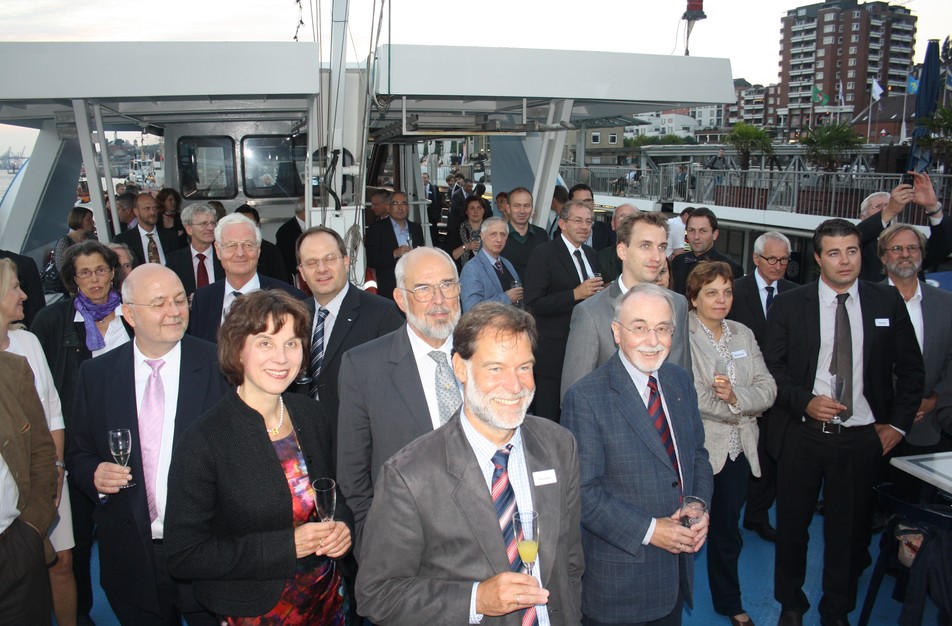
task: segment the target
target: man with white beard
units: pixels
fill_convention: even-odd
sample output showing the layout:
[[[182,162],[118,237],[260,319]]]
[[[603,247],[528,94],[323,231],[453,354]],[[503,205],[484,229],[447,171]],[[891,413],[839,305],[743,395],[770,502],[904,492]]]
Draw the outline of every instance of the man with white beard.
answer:
[[[525,415],[536,389],[533,377],[535,325],[531,314],[493,301],[478,305],[461,318],[454,333],[453,371],[464,387],[465,403],[445,426],[416,440],[383,464],[372,509],[365,524],[357,584],[359,612],[376,623],[535,624],[540,626],[578,624],[581,618],[580,599],[583,562],[580,534],[579,466],[575,442],[570,433],[546,419]],[[527,527],[517,528],[512,520],[536,512],[542,534],[536,556],[518,542],[538,540]],[[529,567],[521,558],[534,559]]]
[[[379,472],[385,461],[408,443],[446,423],[461,404],[462,396],[450,364],[453,331],[461,316],[459,279],[455,264],[449,255],[440,249],[420,247],[402,256],[396,265],[394,299],[407,318],[407,323],[393,332],[346,352],[340,368],[337,455],[337,480],[355,519],[355,547],[360,545],[363,524],[372,502]]]

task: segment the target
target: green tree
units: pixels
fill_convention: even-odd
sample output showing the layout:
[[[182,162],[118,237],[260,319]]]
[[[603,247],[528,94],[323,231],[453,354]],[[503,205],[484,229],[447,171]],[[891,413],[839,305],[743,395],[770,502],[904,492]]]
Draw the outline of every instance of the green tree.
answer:
[[[730,133],[725,138],[724,142],[736,149],[740,156],[740,169],[746,171],[750,169],[751,156],[754,151],[769,155],[773,153],[772,141],[770,135],[763,129],[743,123],[738,123],[732,128]]]
[[[947,172],[952,164],[952,104],[937,109],[932,118],[927,121],[927,127],[932,135],[918,140],[925,146],[931,149],[933,161],[945,163]]]
[[[809,136],[802,138],[800,142],[806,149],[808,159],[814,163],[820,168],[827,171],[835,171],[850,149],[864,144],[866,140],[847,123],[833,123],[819,126],[812,131]]]

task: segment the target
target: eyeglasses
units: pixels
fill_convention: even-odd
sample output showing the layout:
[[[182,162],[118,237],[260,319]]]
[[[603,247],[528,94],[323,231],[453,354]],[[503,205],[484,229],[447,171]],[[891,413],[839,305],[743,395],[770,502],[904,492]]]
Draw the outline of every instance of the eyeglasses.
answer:
[[[595,222],[592,218],[582,218],[574,217],[576,218],[571,218],[564,220],[577,226],[582,224],[590,226]]]
[[[789,264],[790,260],[790,257],[766,257],[762,255],[757,255],[770,265],[774,265],[778,264],[785,265]]]
[[[675,325],[663,323],[651,328],[644,324],[636,324],[631,327],[626,326],[615,320],[620,327],[630,332],[636,337],[642,338],[647,336],[650,332],[654,332],[657,338],[661,339],[672,337],[675,331]]]
[[[211,227],[215,227],[217,223],[215,220],[211,220],[207,221],[197,222],[193,222],[189,225],[199,228]]]
[[[408,207],[409,205],[410,204],[406,201],[400,202],[395,201],[391,201],[390,204],[392,206],[404,206]]]
[[[343,258],[343,255],[336,255],[330,254],[320,258],[315,258],[309,259],[300,263],[300,267],[310,270],[317,269],[323,266],[331,267],[335,262]]]
[[[460,283],[457,281],[446,281],[436,285],[421,285],[411,289],[401,289],[412,294],[414,299],[419,302],[430,302],[434,298],[437,287],[444,298],[449,299],[458,297],[460,293]]]
[[[99,277],[103,277],[108,275],[114,271],[111,267],[101,266],[91,270],[87,269],[83,269],[76,272],[75,277],[84,280],[90,278],[94,274]]]
[[[258,248],[258,243],[254,241],[230,241],[219,244],[224,253],[233,254],[240,248],[242,251],[247,253]]]
[[[900,246],[899,245],[886,248],[887,251],[894,255],[901,255],[904,250],[908,255],[913,255],[918,253],[922,250],[920,245],[912,244],[914,245]]]
[[[186,295],[182,294],[173,298],[163,298],[154,300],[150,303],[135,303],[129,302],[123,303],[132,306],[136,306],[154,309],[162,309],[166,308],[171,304],[177,309],[188,308],[188,299]]]

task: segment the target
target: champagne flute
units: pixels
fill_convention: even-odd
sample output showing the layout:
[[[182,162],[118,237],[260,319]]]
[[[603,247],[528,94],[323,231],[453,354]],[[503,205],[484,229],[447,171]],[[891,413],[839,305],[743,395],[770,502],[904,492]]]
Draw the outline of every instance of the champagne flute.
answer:
[[[132,446],[131,431],[128,429],[115,429],[108,431],[108,439],[110,452],[116,464],[127,467],[130,459]],[[135,486],[135,482],[131,480],[125,485],[119,487],[123,489]]]
[[[518,511],[514,514],[512,522],[520,557],[526,566],[528,575],[533,576],[533,567],[538,555],[539,539],[539,526],[538,513],[534,511]]]
[[[832,374],[830,379],[831,397],[837,403],[843,404],[845,389],[845,385],[846,381],[845,377],[836,374]],[[839,415],[835,415],[832,419],[830,423],[836,425],[842,424],[842,421]]]
[[[679,515],[681,526],[689,528],[701,520],[706,510],[706,502],[698,497],[689,495],[684,497]]]
[[[321,522],[333,521],[336,505],[336,482],[333,478],[320,477],[311,482],[315,495],[315,503],[318,515]]]

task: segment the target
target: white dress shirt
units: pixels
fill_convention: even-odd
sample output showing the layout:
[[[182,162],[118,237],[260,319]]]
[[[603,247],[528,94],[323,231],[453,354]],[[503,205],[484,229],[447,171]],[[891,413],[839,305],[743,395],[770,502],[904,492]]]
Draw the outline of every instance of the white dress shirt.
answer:
[[[4,531],[19,517],[20,513],[17,507],[19,496],[18,486],[11,473],[8,465],[2,455],[0,455],[0,532]]]
[[[434,430],[441,426],[438,401],[435,381],[437,364],[428,354],[435,350],[445,352],[451,367],[452,335],[438,348],[434,348],[418,336],[408,324],[406,328],[422,385],[431,420]]]
[[[234,287],[229,283],[228,278],[224,279],[224,293],[222,313],[222,323],[227,313],[236,299],[235,292],[245,295],[260,290],[260,279],[256,272],[253,277],[239,289]]]
[[[921,284],[917,281],[916,291],[910,299],[904,301],[912,323],[921,352],[923,349],[924,333],[924,329],[922,305],[922,295]],[[891,279],[887,279],[889,284],[895,286]]]
[[[338,318],[342,302],[350,287],[349,280],[343,288],[324,308],[328,310],[328,314],[325,319],[324,323],[323,346],[325,351],[334,328],[337,317]],[[314,334],[319,318],[317,313],[322,306],[315,298],[315,314],[312,321],[311,338],[313,338]],[[310,359],[309,354],[305,359]]]
[[[219,278],[215,275],[213,259],[214,259],[213,246],[209,246],[204,252],[200,252],[190,245],[190,249],[193,271],[197,287],[198,281],[198,268],[200,263],[204,263],[208,278],[210,284],[214,282]],[[196,255],[203,254],[205,257],[204,261],[200,261]]]
[[[122,307],[120,304],[115,310],[115,316],[109,325],[103,337],[106,345],[102,348],[91,352],[93,357],[99,356],[109,351],[126,343],[131,339],[122,322]],[[83,323],[84,320],[81,314],[77,311],[74,316],[73,322]]]
[[[755,270],[754,273],[755,280],[758,288],[758,294],[762,308],[766,318],[767,308],[767,292],[766,287],[771,285],[774,289],[774,297],[776,297],[779,293],[778,285],[779,281],[768,284],[759,271]]]
[[[594,271],[588,260],[587,256],[581,246],[576,247],[566,238],[564,234],[559,235],[563,243],[571,256],[572,263],[575,268],[580,281],[584,281],[581,271],[578,265],[578,261],[575,255],[575,251],[580,251],[582,260],[585,266],[587,274],[589,278],[593,277]]]
[[[152,539],[160,539],[164,538],[164,517],[166,506],[168,473],[172,454],[179,389],[181,366],[181,344],[179,343],[161,358],[165,363],[160,372],[164,393],[164,417],[160,452],[156,472],[156,482],[154,489],[157,511],[157,516],[151,527]],[[146,384],[153,370],[146,362],[147,358],[139,349],[135,342],[133,346],[136,402],[137,410],[141,410]],[[144,485],[145,476],[133,476],[133,481]]]
[[[863,320],[859,297],[858,280],[848,289],[849,297],[846,301],[846,309],[850,319],[850,324],[853,360],[852,374],[853,414],[843,425],[850,427],[872,424],[875,420],[870,407],[864,395],[864,385],[863,348],[864,343]],[[820,344],[816,374],[812,391],[813,395],[823,395],[832,398],[830,367],[834,351],[835,323],[837,305],[836,292],[821,279],[818,283],[818,290],[820,310]]]

